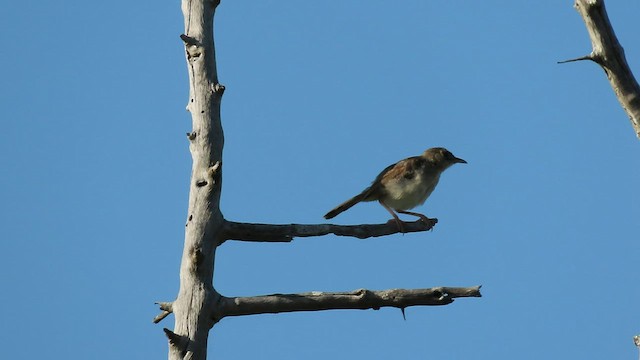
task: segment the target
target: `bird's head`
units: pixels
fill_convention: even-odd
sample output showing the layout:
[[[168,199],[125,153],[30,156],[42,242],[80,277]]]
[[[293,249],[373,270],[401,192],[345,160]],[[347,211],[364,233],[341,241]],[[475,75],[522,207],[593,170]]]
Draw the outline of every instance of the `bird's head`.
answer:
[[[459,163],[466,163],[468,162],[453,155],[451,152],[444,148],[440,147],[435,147],[427,150],[423,153],[423,157],[429,161],[440,167],[444,170],[454,164]]]

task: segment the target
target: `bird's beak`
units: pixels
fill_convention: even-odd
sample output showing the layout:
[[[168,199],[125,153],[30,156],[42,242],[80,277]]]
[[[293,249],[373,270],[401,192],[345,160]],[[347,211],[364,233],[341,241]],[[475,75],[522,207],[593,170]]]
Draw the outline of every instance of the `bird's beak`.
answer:
[[[455,163],[461,163],[468,164],[466,163],[468,162],[463,159],[455,157],[457,158],[454,159]]]

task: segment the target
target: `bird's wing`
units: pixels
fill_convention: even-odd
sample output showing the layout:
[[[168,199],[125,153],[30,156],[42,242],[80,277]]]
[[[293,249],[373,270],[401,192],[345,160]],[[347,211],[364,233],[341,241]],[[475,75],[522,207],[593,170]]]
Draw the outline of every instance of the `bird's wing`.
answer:
[[[361,194],[365,201],[369,200],[375,200],[373,199],[368,199],[373,195],[378,194],[379,191],[383,190],[384,186],[382,184],[382,180],[385,175],[392,171],[396,166],[402,162],[403,161],[390,165],[380,172],[378,176],[374,180],[370,186],[364,190]]]
[[[406,179],[411,179],[415,177],[417,172],[421,170],[425,165],[425,159],[419,156],[415,156],[399,161],[399,162],[388,167],[379,175],[376,181],[383,179],[381,178],[391,179],[404,177]]]
[[[375,194],[380,191],[384,191],[384,182],[394,179],[398,179],[401,177],[408,179],[413,179],[416,175],[416,171],[423,167],[425,160],[419,156],[407,158],[402,160],[385,168],[376,178],[373,182],[371,186],[363,191],[365,202],[371,194]]]

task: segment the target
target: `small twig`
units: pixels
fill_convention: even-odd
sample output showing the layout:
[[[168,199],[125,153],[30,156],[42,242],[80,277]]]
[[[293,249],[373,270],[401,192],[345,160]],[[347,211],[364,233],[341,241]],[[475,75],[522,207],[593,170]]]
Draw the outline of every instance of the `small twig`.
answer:
[[[165,333],[165,334],[169,340],[170,344],[175,346],[179,346],[182,340],[182,337],[176,334],[172,331],[167,328],[163,328],[163,330]]]
[[[181,33],[180,37],[186,45],[193,46],[198,46],[199,44],[199,43],[195,38],[187,36],[188,35],[182,34]]]
[[[364,239],[372,237],[377,237],[400,233],[400,231],[395,222],[391,221],[385,224],[340,225],[328,224],[284,224],[280,225],[251,223],[245,223],[225,221],[223,238],[226,240],[233,240],[257,242],[290,242],[296,237],[308,237],[321,236],[329,234],[334,234],[338,236],[346,236]],[[421,220],[413,222],[404,222],[404,233],[419,232],[431,230],[438,220],[431,218],[432,222],[427,223]]]
[[[226,88],[224,85],[216,83],[211,85],[211,89],[213,93],[219,94],[219,96],[222,96]]]
[[[219,162],[218,160],[213,166],[209,167],[208,172],[208,176],[213,179],[214,178],[218,176],[221,164],[220,160]]]
[[[597,62],[591,54],[588,55],[572,59],[561,61],[556,62],[559,64],[579,61],[586,60],[590,60],[596,62]]]
[[[171,312],[165,311],[163,311],[153,319],[153,323],[157,324],[169,315],[171,314]]]
[[[155,303],[157,306],[158,304],[160,309],[165,311],[172,312],[173,312],[173,302],[157,302]]]
[[[199,58],[202,53],[203,49],[202,44],[196,39],[192,37],[188,36],[184,34],[181,34],[180,37],[185,44],[185,46],[189,60],[189,61],[193,61]],[[186,109],[189,110],[189,107]]]
[[[158,304],[159,306],[162,311],[162,312],[153,319],[153,323],[158,323],[168,316],[170,314],[174,311],[172,307],[173,303],[171,302],[156,302],[157,306]]]

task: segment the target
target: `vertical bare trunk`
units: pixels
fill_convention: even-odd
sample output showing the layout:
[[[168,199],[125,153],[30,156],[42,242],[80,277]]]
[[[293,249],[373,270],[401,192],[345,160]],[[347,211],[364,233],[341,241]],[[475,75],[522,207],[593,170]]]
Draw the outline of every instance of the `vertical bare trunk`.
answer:
[[[220,103],[224,87],[218,84],[213,37],[213,16],[219,1],[191,0],[182,0],[182,8],[185,20],[185,34],[181,36],[185,44],[190,86],[190,93],[187,108],[192,115],[193,129],[188,135],[193,162],[185,240],[180,272],[180,288],[178,296],[172,305],[175,318],[175,327],[173,331],[164,329],[170,340],[169,359],[206,359],[208,333],[213,324],[212,310],[219,296],[213,287],[213,276],[215,249],[219,242],[223,221],[219,206],[221,187],[221,163],[223,147],[223,134],[220,118]]]

